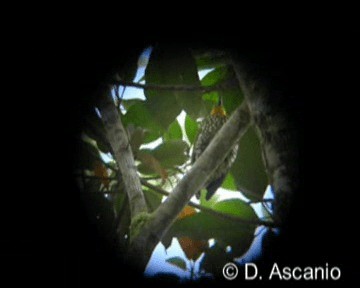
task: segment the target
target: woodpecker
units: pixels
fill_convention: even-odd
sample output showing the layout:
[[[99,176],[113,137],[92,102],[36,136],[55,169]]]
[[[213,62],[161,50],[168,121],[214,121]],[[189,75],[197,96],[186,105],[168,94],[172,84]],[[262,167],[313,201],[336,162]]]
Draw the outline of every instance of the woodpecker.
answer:
[[[222,98],[220,98],[217,104],[213,108],[209,116],[203,120],[200,126],[200,130],[196,139],[194,146],[191,162],[194,163],[200,156],[204,151],[216,134],[227,120],[227,116],[224,108],[222,104]],[[208,200],[214,195],[216,191],[222,184],[227,174],[235,160],[237,155],[238,147],[237,143],[228,153],[224,161],[220,165],[212,174],[206,182],[204,186],[207,191],[205,199]],[[199,199],[200,195],[200,191],[198,191],[195,196]]]

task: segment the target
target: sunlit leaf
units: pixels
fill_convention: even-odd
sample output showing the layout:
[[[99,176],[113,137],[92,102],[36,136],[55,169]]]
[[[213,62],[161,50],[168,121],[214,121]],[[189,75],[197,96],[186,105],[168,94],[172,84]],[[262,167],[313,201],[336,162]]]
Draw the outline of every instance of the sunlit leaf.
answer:
[[[206,101],[212,103],[210,104],[215,105],[217,104],[219,99],[219,95],[217,91],[213,91],[203,94],[202,99]]]
[[[177,257],[173,257],[166,260],[166,262],[167,262],[185,271],[186,271],[186,264],[185,260],[181,259],[183,258]]]
[[[249,129],[241,139],[239,145],[239,151],[236,159],[231,169],[231,172],[237,184],[244,195],[250,199],[254,200],[261,199],[265,191],[268,184],[267,176],[264,164],[262,158],[262,153],[259,140],[253,127],[250,127]],[[245,190],[241,190],[241,186],[245,188]],[[249,194],[246,190],[250,190]]]
[[[185,129],[187,137],[191,144],[193,144],[195,140],[199,129],[198,126],[197,122],[193,120],[190,116],[186,115],[185,120]]]
[[[164,137],[165,141],[174,140],[181,140],[182,138],[182,131],[178,121],[176,120],[172,123],[171,123],[167,131],[165,132]]]
[[[201,84],[204,86],[212,86],[218,84],[223,81],[230,75],[229,68],[227,67],[219,67],[210,72],[201,80]]]
[[[228,199],[216,203],[213,207],[213,209],[223,213],[239,216],[240,216],[245,219],[252,220],[254,221],[258,219],[252,207],[241,199]]]
[[[219,203],[220,196],[218,194],[214,194],[209,200],[206,200],[206,196],[207,192],[206,189],[202,189],[200,193],[200,205],[205,206],[203,207],[212,208],[218,201]]]
[[[232,190],[232,191],[236,191],[238,190],[236,186],[236,184],[234,178],[231,173],[228,173],[221,187],[225,189]]]

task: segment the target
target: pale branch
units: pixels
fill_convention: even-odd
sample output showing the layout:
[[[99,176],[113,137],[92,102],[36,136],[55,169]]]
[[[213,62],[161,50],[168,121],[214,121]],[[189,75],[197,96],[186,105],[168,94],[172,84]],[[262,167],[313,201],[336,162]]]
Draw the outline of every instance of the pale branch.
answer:
[[[140,252],[143,253],[141,259],[139,259],[139,264],[145,266],[154,248],[171,226],[179,214],[187,204],[195,193],[201,189],[214,170],[223,162],[227,154],[247,130],[250,124],[250,120],[248,108],[246,102],[243,102],[233,113],[229,119],[219,131],[203,153],[197,160],[192,167],[180,181],[167,198],[152,215],[150,219],[144,226],[141,233],[133,240],[130,247],[132,255],[139,255]]]
[[[246,188],[241,185],[237,184],[237,189],[244,193],[247,198],[247,195],[251,196],[251,197],[256,199],[258,201],[256,202],[261,202],[262,200],[263,199],[254,192]]]
[[[137,173],[137,169],[134,161],[134,157],[132,152],[127,133],[121,121],[120,116],[113,102],[110,91],[108,85],[99,98],[98,108],[105,128],[108,140],[110,144],[117,164],[121,173],[124,186],[129,200],[131,215],[131,219],[142,212],[146,212],[147,208],[139,177]]]
[[[147,84],[143,84],[132,82],[121,80],[116,80],[111,83],[114,85],[119,85],[127,87],[131,87],[146,90],[156,90],[179,91],[199,91],[202,93],[208,93],[214,91],[231,89],[232,88],[238,88],[237,83],[233,81],[229,81],[225,83],[220,84],[211,86],[207,86],[185,85],[167,85]]]
[[[199,209],[204,212],[221,218],[239,223],[253,225],[261,225],[269,227],[275,227],[274,223],[259,220],[257,221],[252,221],[245,219],[241,218],[241,217],[225,213],[220,212],[196,203],[195,203],[191,201],[187,204],[190,206]],[[141,181],[142,185],[151,189],[156,192],[165,196],[168,196],[172,193],[170,193],[165,190],[150,183],[143,179],[139,180]]]

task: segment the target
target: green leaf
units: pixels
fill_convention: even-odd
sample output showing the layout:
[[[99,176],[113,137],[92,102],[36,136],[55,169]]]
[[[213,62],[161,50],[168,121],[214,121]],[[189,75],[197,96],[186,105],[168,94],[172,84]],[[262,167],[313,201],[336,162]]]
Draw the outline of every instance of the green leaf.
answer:
[[[132,105],[124,116],[122,120],[125,126],[129,125],[131,123],[137,127],[141,127],[145,129],[146,135],[144,141],[146,143],[153,141],[162,136],[164,130],[160,124],[159,124],[153,116],[155,114],[150,112],[144,102],[143,102]]]
[[[194,52],[195,57],[197,66],[199,70],[209,69],[224,66],[228,63],[226,55],[222,52],[218,51],[205,51],[207,52],[198,53]]]
[[[218,202],[213,206],[214,210],[227,214],[238,216],[244,219],[253,220],[257,220],[257,217],[252,207],[248,204],[242,200],[238,199],[229,199]]]
[[[218,84],[222,82],[229,77],[230,74],[229,69],[228,67],[219,67],[210,72],[201,80],[201,84],[204,86],[212,86]]]
[[[185,271],[187,270],[186,268],[186,264],[185,260],[180,257],[173,257],[168,259],[165,261]]]
[[[221,187],[225,189],[231,190],[234,191],[238,191],[234,178],[231,173],[228,173]]]
[[[185,120],[185,129],[187,137],[190,143],[193,144],[196,138],[199,128],[197,122],[193,120],[190,116],[186,115]]]
[[[158,146],[153,150],[147,151],[161,162],[162,167],[167,168],[172,168],[176,166],[180,166],[184,164],[188,159],[186,152],[189,148],[186,142],[182,140],[171,140],[163,143]]]
[[[216,69],[215,69],[207,74],[201,81],[202,85],[205,86],[211,86],[216,85],[226,80],[230,73],[229,72],[229,68],[227,67],[220,67]],[[209,114],[214,105],[218,103],[219,99],[223,94],[223,92],[216,91],[212,91],[212,92],[205,93],[202,97],[202,98],[205,102],[205,107]],[[223,99],[225,104],[229,100],[224,98]]]
[[[201,97],[205,100],[207,111],[211,110],[213,105],[217,104],[219,98],[222,97],[224,107],[227,113],[230,114],[241,104],[244,98],[243,94],[240,88],[236,83],[237,83],[236,77],[234,71],[229,67],[219,67],[207,74],[201,81],[203,86],[210,86],[224,84],[228,83],[230,80],[233,81],[233,85],[225,89],[206,93]]]
[[[144,100],[136,99],[122,99],[121,103],[127,111],[130,107],[134,105],[139,103],[143,103],[145,102]]]
[[[179,105],[171,96],[172,93],[168,93],[168,95],[159,95],[162,97],[154,97],[149,100],[145,102],[146,109],[151,112],[153,119],[160,125],[162,130],[167,130],[169,126],[176,118],[181,112],[181,108]],[[165,93],[162,91],[156,92],[160,94]],[[144,90],[149,92],[145,94],[152,93],[148,90]]]
[[[153,150],[142,150],[138,152],[137,156],[141,163],[138,167],[139,171],[143,174],[147,174],[150,175],[155,174],[160,175],[163,181],[167,180],[168,175],[166,171],[163,167],[159,161],[155,156],[151,154]]]
[[[152,212],[156,210],[161,203],[162,197],[163,196],[159,194],[154,192],[151,190],[144,189],[144,194],[147,206],[149,210],[149,212]]]
[[[237,107],[239,107],[242,102],[244,98],[244,96],[242,92],[239,87],[235,87],[237,88],[228,89],[230,90],[219,91],[219,96],[223,98],[223,103],[225,110],[229,116]]]
[[[231,246],[234,252],[236,257],[239,257],[246,252],[252,243],[254,232],[256,227],[251,225],[244,225],[232,220],[227,220],[204,212],[200,212],[193,215],[176,221],[170,229],[168,237],[181,237],[186,236],[193,239],[206,240],[213,238],[224,245],[224,247]],[[252,220],[256,220],[257,218],[253,212],[251,213],[247,210],[243,212],[234,209],[235,204],[230,204],[229,211],[241,216],[245,219]],[[223,205],[219,205],[216,210],[226,210]]]
[[[268,179],[265,171],[265,167],[262,158],[262,153],[259,140],[254,128],[250,127],[249,129],[241,139],[239,145],[239,151],[236,159],[231,169],[231,172],[238,186],[240,191],[247,197],[252,200],[262,199],[262,196],[264,193],[268,184]],[[245,190],[241,190],[241,186],[245,188]],[[249,194],[246,190],[252,191]]]
[[[136,155],[142,143],[143,145],[144,141],[145,135],[145,130],[139,127],[134,128],[131,124],[126,128],[128,128],[128,132],[130,137],[130,144],[133,152],[135,156]]]
[[[218,194],[214,194],[209,200],[206,200],[206,196],[207,192],[206,189],[202,189],[200,195],[200,205],[201,205],[208,208],[213,208],[213,207],[219,200],[220,196]]]
[[[203,94],[202,99],[206,101],[207,102],[212,103],[210,104],[215,105],[217,104],[219,99],[219,95],[218,92],[214,91],[211,92]],[[212,107],[213,106],[210,106],[210,110]]]
[[[217,91],[213,91],[208,93],[203,94],[202,98],[203,100],[203,104],[205,112],[203,116],[204,117],[206,117],[211,114],[210,113],[214,106],[217,105],[219,98],[219,94]]]
[[[174,140],[182,140],[182,131],[180,126],[177,120],[175,120],[169,127],[167,131],[166,133],[165,131],[164,137],[165,141]]]
[[[150,57],[149,63],[145,72],[146,84],[167,85],[183,85],[200,86],[200,82],[198,77],[196,64],[189,50],[184,48],[172,46],[160,46],[154,48]],[[150,111],[153,111],[154,115],[165,129],[173,122],[183,108],[189,115],[197,116],[202,107],[201,94],[199,91],[162,90],[155,90],[146,89],[144,92],[147,99],[147,104]]]

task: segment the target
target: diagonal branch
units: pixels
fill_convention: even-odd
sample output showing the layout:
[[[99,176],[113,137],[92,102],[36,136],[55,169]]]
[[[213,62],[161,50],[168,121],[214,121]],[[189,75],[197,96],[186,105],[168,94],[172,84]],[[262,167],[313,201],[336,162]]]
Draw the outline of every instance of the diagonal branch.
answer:
[[[110,89],[106,88],[103,92],[99,100],[98,106],[106,132],[108,140],[114,153],[114,157],[119,167],[130,204],[131,218],[132,218],[142,212],[146,212],[147,208],[136,166],[126,130],[123,126],[118,112],[111,97]]]
[[[154,213],[151,218],[144,226],[141,233],[131,242],[131,255],[139,255],[141,250],[142,258],[138,260],[142,265],[146,265],[154,247],[160,241],[162,237],[168,230],[176,219],[178,215],[187,204],[195,193],[202,188],[207,179],[211,174],[223,161],[227,154],[245,132],[249,126],[250,120],[247,104],[243,102],[216,135],[209,145],[193,166],[177,185],[167,199],[159,207]]]

